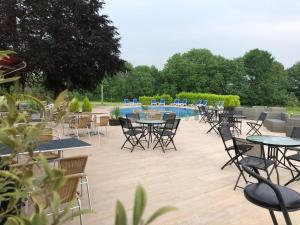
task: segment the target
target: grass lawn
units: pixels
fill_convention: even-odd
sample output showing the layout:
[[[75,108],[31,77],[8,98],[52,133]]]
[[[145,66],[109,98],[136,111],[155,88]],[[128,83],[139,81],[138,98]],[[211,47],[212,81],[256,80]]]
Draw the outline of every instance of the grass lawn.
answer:
[[[294,114],[300,114],[300,107],[298,106],[294,107],[286,107],[289,114],[293,113]]]

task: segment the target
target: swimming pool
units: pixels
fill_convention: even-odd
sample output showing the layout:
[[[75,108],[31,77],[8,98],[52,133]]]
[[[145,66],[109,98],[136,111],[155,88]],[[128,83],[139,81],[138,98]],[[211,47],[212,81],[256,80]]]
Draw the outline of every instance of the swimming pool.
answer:
[[[173,112],[176,113],[176,117],[182,118],[183,117],[187,117],[199,115],[199,114],[198,110],[193,109],[189,108],[178,107],[166,106],[148,106],[148,110],[155,110],[163,112],[165,111],[169,112]],[[142,107],[138,106],[139,107],[135,107],[121,108],[121,116],[125,117],[127,113],[131,113],[133,112],[140,111],[142,112],[140,114],[142,118],[145,114],[142,110]]]

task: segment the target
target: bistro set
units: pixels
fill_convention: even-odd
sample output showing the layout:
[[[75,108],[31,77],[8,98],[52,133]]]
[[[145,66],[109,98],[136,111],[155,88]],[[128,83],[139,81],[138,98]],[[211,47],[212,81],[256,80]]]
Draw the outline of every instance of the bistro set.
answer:
[[[141,142],[146,142],[149,150],[151,144],[153,144],[153,149],[161,148],[164,153],[168,150],[172,149],[177,150],[174,141],[180,121],[180,119],[176,118],[176,114],[170,113],[154,113],[153,116],[148,116],[145,118],[140,117],[139,113],[128,113],[125,118],[119,118],[123,133],[126,139],[121,149],[126,148],[131,150],[131,152],[136,148],[134,147],[139,147],[145,150],[145,148]],[[132,146],[130,147],[125,146],[128,142]]]
[[[274,225],[279,225],[275,216],[274,211],[282,211],[287,225],[292,225],[288,212],[300,210],[300,194],[286,186],[300,179],[300,127],[294,127],[290,137],[282,136],[262,135],[260,131],[264,121],[267,117],[267,113],[262,112],[256,122],[246,122],[250,129],[245,138],[239,138],[236,134],[234,126],[228,125],[228,122],[234,123],[234,120],[230,121],[222,122],[212,126],[210,130],[217,129],[217,133],[221,136],[226,152],[230,158],[221,168],[222,170],[229,165],[235,165],[239,173],[238,177],[234,186],[234,191],[237,187],[244,189],[244,194],[247,200],[258,206],[268,209]],[[281,187],[280,174],[281,169],[289,171],[292,177]],[[247,187],[239,186],[241,178],[245,181]],[[276,172],[276,182],[272,183],[271,175]],[[250,180],[248,175],[256,179],[258,183],[254,183]],[[261,176],[261,172],[264,172],[265,176]]]

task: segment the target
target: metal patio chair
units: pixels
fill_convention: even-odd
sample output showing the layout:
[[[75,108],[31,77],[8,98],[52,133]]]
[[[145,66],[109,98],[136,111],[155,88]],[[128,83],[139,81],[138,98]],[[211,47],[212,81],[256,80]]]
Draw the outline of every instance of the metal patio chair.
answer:
[[[134,148],[138,146],[145,150],[144,146],[141,143],[141,137],[142,139],[145,135],[144,136],[144,131],[141,129],[133,127],[130,119],[119,117],[119,119],[123,133],[126,139],[121,148],[121,149],[126,148],[132,151],[134,150]],[[131,144],[132,148],[127,147],[125,146],[128,141]]]
[[[259,130],[263,124],[268,114],[269,113],[263,112],[262,112],[259,117],[257,121],[255,122],[247,122],[247,125],[251,128],[246,135],[253,135],[258,134],[256,135],[261,135],[261,132]]]
[[[286,148],[284,152],[284,159],[286,159],[288,163],[291,168],[292,179],[291,179],[284,185],[287,185],[295,181],[298,181],[300,178],[300,164],[299,166],[300,160],[300,148],[295,147],[293,148]],[[300,139],[300,127],[293,127],[292,134],[291,132],[291,137],[294,138]],[[295,154],[287,155],[285,154],[290,151],[296,151],[296,153]],[[293,173],[296,172],[296,175]]]
[[[174,142],[174,138],[176,135],[177,131],[180,121],[180,119],[168,119],[165,124],[163,128],[154,131],[156,138],[155,140],[157,141],[153,148],[154,149],[160,147],[161,147],[164,153],[165,153],[165,150],[175,149],[177,152],[177,149]],[[171,143],[173,147],[169,148],[168,147]]]
[[[255,169],[247,164],[242,166],[243,171],[244,171],[251,176],[257,179],[258,183],[253,183],[246,186],[244,190],[244,195],[248,201],[258,206],[263,208],[268,209],[274,225],[278,225],[278,223],[274,213],[276,211],[282,212],[286,223],[286,225],[292,225],[291,218],[290,220],[289,212],[292,212],[300,210],[300,194],[297,192],[289,188],[272,183],[271,181],[261,176],[257,173],[253,171]]]
[[[244,174],[242,169],[242,165],[246,165],[251,166],[251,167],[255,172],[259,174],[259,171],[264,171],[266,174],[268,179],[271,179],[271,174],[275,169],[277,176],[277,183],[279,183],[279,176],[275,160],[268,159],[268,158],[265,153],[263,145],[254,144],[244,139],[238,138],[233,137],[233,141],[235,148],[235,155],[233,159],[235,164],[239,171],[239,175],[235,184],[234,189],[234,191],[237,187],[242,188],[244,187],[238,186],[238,185],[241,178],[242,177],[247,185],[248,181],[249,182]]]

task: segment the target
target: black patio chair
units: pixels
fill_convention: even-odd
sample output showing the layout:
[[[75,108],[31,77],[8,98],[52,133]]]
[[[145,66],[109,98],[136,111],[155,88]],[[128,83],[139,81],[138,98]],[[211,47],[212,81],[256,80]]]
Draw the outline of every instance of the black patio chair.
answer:
[[[262,112],[259,117],[257,121],[255,122],[247,122],[247,125],[251,128],[246,135],[254,135],[256,134],[261,135],[261,132],[259,130],[263,124],[263,123],[265,120],[268,114],[269,113],[263,112]]]
[[[269,159],[266,155],[264,151],[264,146],[262,145],[251,143],[244,139],[238,138],[233,137],[233,141],[235,148],[235,155],[233,159],[232,159],[237,167],[239,171],[239,175],[235,184],[234,189],[234,191],[237,187],[242,188],[244,187],[238,186],[238,185],[241,178],[242,176],[247,185],[248,181],[249,182],[246,178],[241,167],[242,165],[246,165],[251,166],[251,167],[255,172],[259,174],[259,171],[264,171],[266,174],[268,179],[271,179],[271,174],[275,169],[277,176],[277,183],[279,183],[279,176],[275,160]],[[269,172],[269,168],[271,168],[270,170]]]
[[[198,106],[198,108],[200,116],[201,117],[199,122],[204,121],[206,123],[212,120],[213,118],[213,112],[209,112],[206,108],[205,106]]]
[[[232,132],[230,129],[230,127],[225,126],[222,126],[218,127],[218,130],[223,142],[225,149],[226,153],[229,155],[229,159],[221,168],[222,171],[226,166],[230,165],[234,162],[235,156],[235,147],[233,141],[233,137]],[[246,152],[253,146],[246,143],[245,145],[240,144],[238,147],[239,147],[239,154]]]
[[[140,141],[144,136],[144,131],[141,129],[140,129],[133,127],[131,122],[130,119],[119,117],[119,119],[122,129],[124,135],[126,139],[121,148],[121,149],[126,148],[132,151],[134,150],[134,148],[138,146],[145,150],[145,149],[141,143]],[[132,148],[126,147],[125,145],[128,141],[132,146]]]
[[[282,211],[286,224],[287,225],[293,225],[289,216],[289,212],[299,211],[300,207],[300,194],[292,189],[272,183],[271,181],[259,175],[258,173],[254,172],[252,167],[248,165],[243,165],[242,168],[246,173],[253,177],[257,179],[258,183],[253,183],[246,186],[244,190],[244,195],[248,201],[258,206],[263,208],[268,209],[274,225],[278,225],[278,223],[274,213],[274,211]]]
[[[210,128],[207,132],[208,133],[212,131],[213,129],[219,136],[218,127],[227,127],[232,129],[232,132],[234,132],[234,122],[233,115],[228,113],[219,113],[218,115],[218,119],[212,119],[209,121],[207,122],[209,123],[211,127]]]
[[[285,185],[287,185],[295,181],[298,181],[300,178],[300,165],[297,165],[297,163],[300,163],[300,148],[294,147],[292,148],[286,148],[284,154],[284,159],[286,159],[288,163],[291,168],[292,179],[288,181]],[[300,127],[293,127],[292,134],[291,132],[291,137],[294,138],[300,139]],[[296,154],[288,155],[285,154],[290,151],[296,151]],[[296,172],[296,175],[294,175],[293,171]]]
[[[163,128],[158,130],[155,130],[154,133],[156,137],[156,142],[153,148],[153,149],[161,147],[164,153],[165,153],[165,150],[175,149],[177,152],[177,149],[174,143],[174,138],[177,132],[178,127],[180,122],[180,119],[168,119],[165,124]],[[172,147],[170,148],[167,147],[171,144],[172,144]]]

